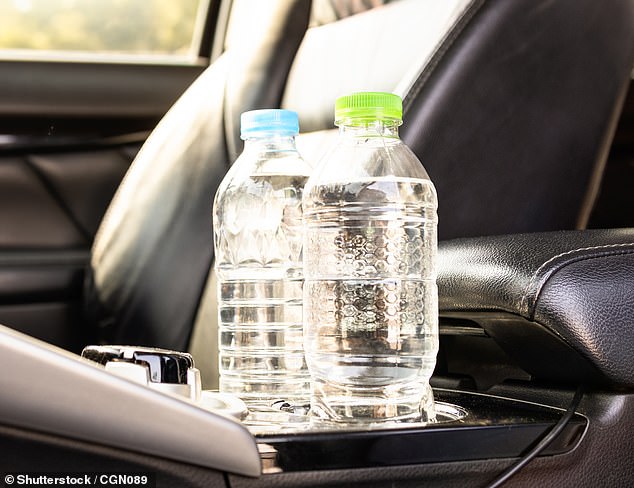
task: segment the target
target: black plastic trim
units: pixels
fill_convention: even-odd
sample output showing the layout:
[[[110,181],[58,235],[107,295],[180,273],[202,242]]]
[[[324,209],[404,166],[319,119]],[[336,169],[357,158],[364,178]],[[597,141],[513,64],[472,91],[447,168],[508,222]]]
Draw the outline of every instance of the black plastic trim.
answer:
[[[504,312],[442,312],[440,320],[468,320],[481,327],[486,334],[510,359],[513,366],[518,366],[531,375],[532,379],[543,380],[564,384],[574,384],[605,385],[607,380],[603,374],[588,359],[584,357],[561,337],[539,323],[528,320],[518,315]],[[499,358],[495,358],[496,368],[500,369]],[[451,351],[443,351],[447,355],[451,356]],[[486,362],[487,358],[483,356],[482,360]],[[474,368],[473,363],[468,368]]]
[[[470,412],[465,419],[452,423],[431,424],[424,427],[387,429],[355,432],[331,432],[261,436],[256,436],[257,442],[276,449],[276,466],[283,472],[407,465],[431,463],[519,457],[558,422],[562,415],[562,410],[551,407],[493,396],[436,389],[437,400],[458,405]],[[588,425],[588,418],[576,413],[557,438],[543,451],[541,455],[552,455],[565,453],[574,449],[582,439]]]
[[[217,26],[220,19],[219,15],[221,0],[209,0],[209,6],[206,14],[202,36],[199,48],[199,57],[210,59],[213,47],[214,37]]]
[[[15,60],[1,60],[0,70],[3,74],[2,85],[0,92],[0,134],[16,134],[16,118],[28,119],[17,127],[34,128],[36,122],[51,122],[51,131],[56,131],[55,120],[110,119],[117,121],[133,118],[157,121],[171,106],[181,94],[205,68],[207,60],[191,65],[67,62]],[[43,135],[47,135],[48,128],[42,127]],[[127,126],[123,132],[130,132]]]

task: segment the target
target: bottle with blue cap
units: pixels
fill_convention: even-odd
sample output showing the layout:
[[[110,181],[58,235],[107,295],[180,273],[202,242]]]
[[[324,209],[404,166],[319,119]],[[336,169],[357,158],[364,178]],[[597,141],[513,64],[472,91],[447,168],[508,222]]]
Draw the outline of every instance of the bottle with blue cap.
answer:
[[[303,273],[302,268],[302,192],[312,168],[299,156],[295,143],[299,128],[297,113],[288,110],[268,109],[245,112],[241,117],[241,137],[245,142],[244,149],[223,180],[214,199],[213,222],[218,301],[220,391],[238,396],[251,408],[267,407],[280,400],[296,405],[308,403],[310,384],[303,351],[302,300]]]

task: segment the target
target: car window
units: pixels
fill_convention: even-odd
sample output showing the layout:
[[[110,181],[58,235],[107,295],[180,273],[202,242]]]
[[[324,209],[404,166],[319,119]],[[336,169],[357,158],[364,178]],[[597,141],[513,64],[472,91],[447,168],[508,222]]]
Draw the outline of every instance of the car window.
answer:
[[[0,59],[79,59],[88,58],[92,61],[102,59],[107,61],[128,59],[137,62],[142,59],[155,60],[194,61],[198,55],[205,15],[209,6],[208,0],[0,0]]]

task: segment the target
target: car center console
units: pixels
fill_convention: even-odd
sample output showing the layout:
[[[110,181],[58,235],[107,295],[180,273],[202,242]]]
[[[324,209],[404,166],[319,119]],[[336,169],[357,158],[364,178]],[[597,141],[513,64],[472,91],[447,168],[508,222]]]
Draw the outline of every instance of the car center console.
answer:
[[[618,447],[634,421],[634,360],[631,355],[634,301],[634,231],[617,230],[555,233],[456,240],[440,244],[440,283],[441,351],[433,384],[439,421],[428,424],[404,423],[379,429],[313,430],[304,413],[281,408],[270,417],[284,419],[282,428],[216,402],[203,402],[189,389],[174,384],[195,385],[195,376],[163,374],[173,384],[163,389],[150,388],[131,377],[122,378],[113,368],[69,353],[0,326],[0,429],[21,430],[62,438],[161,461],[149,463],[183,466],[190,486],[210,486],[213,472],[220,486],[301,486],[325,483],[340,487],[369,480],[376,486],[423,479],[441,485],[465,472],[471,473],[468,485],[478,486],[525,456],[539,455],[524,472],[524,480],[582,485],[597,481],[631,480],[629,450]],[[133,357],[133,375],[147,379],[154,374],[137,367],[144,359],[115,349],[113,358]],[[194,364],[177,359],[172,362],[190,370]],[[585,385],[583,400],[573,393],[579,385]]]
[[[84,359],[2,327],[0,331],[0,366],[13,374],[2,374],[2,392],[13,392],[0,400],[0,415],[3,423],[158,456],[246,476],[258,476],[262,473],[321,470],[516,457],[520,455],[560,419],[563,411],[552,407],[488,395],[440,389],[436,391],[438,421],[432,424],[402,424],[374,430],[313,430],[298,414],[278,432],[274,423],[250,423],[234,405],[196,401],[190,394],[180,395],[175,390],[176,382],[162,391],[139,384],[130,374],[124,379],[112,368],[90,360]],[[574,448],[581,438],[588,422],[584,416],[575,414],[555,443],[549,445],[546,454],[562,453]],[[137,354],[133,367],[142,368],[143,356]]]

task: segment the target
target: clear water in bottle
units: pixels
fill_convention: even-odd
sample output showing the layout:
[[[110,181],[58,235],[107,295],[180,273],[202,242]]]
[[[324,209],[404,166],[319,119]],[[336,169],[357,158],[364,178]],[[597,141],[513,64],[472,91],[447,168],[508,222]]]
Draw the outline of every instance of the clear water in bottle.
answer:
[[[244,153],[236,162],[219,188],[214,205],[215,265],[218,283],[220,391],[237,395],[251,407],[267,406],[280,398],[292,403],[304,404],[308,401],[309,379],[304,357],[302,331],[302,191],[310,169],[297,153],[292,137],[257,133],[246,140]]]
[[[309,179],[304,197],[305,241],[304,265],[306,278],[304,290],[305,348],[312,381],[311,406],[313,416],[319,421],[347,423],[432,420],[434,416],[433,394],[428,382],[435,365],[438,343],[437,292],[434,264],[436,253],[436,191],[413,153],[395,136],[394,127],[388,127],[388,137],[384,140],[385,124],[371,127],[366,124],[361,129],[355,128],[330,155],[330,162],[322,163],[320,173]],[[348,163],[348,175],[342,175],[343,158],[356,158]]]

